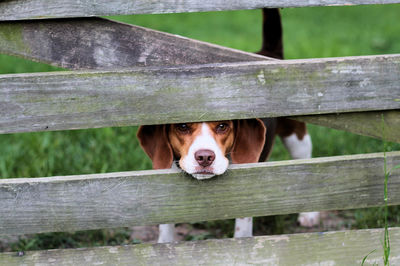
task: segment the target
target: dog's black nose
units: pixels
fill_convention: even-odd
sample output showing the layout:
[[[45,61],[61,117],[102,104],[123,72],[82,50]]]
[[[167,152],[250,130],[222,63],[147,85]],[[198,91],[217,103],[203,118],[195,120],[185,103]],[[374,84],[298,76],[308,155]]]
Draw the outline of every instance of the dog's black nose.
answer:
[[[211,165],[215,159],[215,154],[214,152],[210,150],[202,149],[203,150],[198,150],[194,155],[196,160],[199,164],[201,166],[206,167]]]

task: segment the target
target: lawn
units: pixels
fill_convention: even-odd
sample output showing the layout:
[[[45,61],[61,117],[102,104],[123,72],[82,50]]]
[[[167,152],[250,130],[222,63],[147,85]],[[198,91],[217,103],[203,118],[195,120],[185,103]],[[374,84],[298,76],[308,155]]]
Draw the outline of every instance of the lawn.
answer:
[[[35,177],[151,169],[151,163],[140,148],[136,136],[137,127],[125,127],[84,130],[0,135],[0,178]],[[329,7],[286,9],[282,10],[285,54],[286,59],[400,53],[400,5],[381,6]],[[109,18],[147,27],[251,52],[259,50],[261,43],[261,10],[218,12],[155,15],[114,16]],[[23,240],[11,245],[13,250],[66,247],[76,247],[109,244],[124,244],[136,241],[129,238],[130,233],[129,229],[119,229],[74,233],[43,234]],[[376,152],[383,152],[383,145],[381,141],[344,132],[310,125],[309,130],[313,140],[313,157]],[[382,211],[376,208],[342,212],[338,214],[346,228],[368,228],[382,226]],[[257,232],[272,234],[287,232],[297,232],[294,215],[258,218],[256,224]],[[61,70],[47,65],[35,63],[0,54],[0,73],[19,73]],[[215,222],[194,224],[196,228],[206,229],[210,232],[203,237],[215,236],[230,236],[232,221],[219,221]],[[278,139],[271,160],[289,159],[289,155]],[[390,225],[400,225],[400,207],[390,207]],[[388,150],[400,150],[400,144],[389,143]],[[9,246],[3,248],[0,243],[0,249],[9,249]]]

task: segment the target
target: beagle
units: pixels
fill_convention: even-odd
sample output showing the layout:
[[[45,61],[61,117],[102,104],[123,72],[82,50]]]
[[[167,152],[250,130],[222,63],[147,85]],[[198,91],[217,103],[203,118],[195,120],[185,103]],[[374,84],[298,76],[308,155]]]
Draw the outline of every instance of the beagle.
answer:
[[[284,118],[267,118],[265,119],[254,119],[223,121],[142,126],[138,130],[137,136],[143,149],[152,160],[154,169],[165,169],[173,167],[177,167],[199,180],[207,179],[224,173],[228,168],[230,162],[237,164],[259,162],[264,161],[269,157],[275,136],[279,135],[293,158],[311,158],[311,139],[306,130],[305,124]],[[234,237],[252,237],[252,218],[246,218],[236,218]],[[159,243],[172,242],[174,238],[174,224],[164,224],[159,227]],[[299,218],[300,223],[311,226],[315,224],[318,213],[302,213]]]
[[[138,138],[143,149],[152,160],[154,169],[160,169],[171,168],[174,159],[178,160],[178,167],[195,178],[200,180],[210,178],[216,175],[221,175],[227,170],[229,163],[228,155],[230,155],[232,163],[243,163],[258,162],[262,150],[265,142],[266,129],[263,122],[259,119],[250,119],[246,120],[226,121],[192,123],[186,123],[166,125],[146,126],[140,126],[138,133]]]
[[[304,123],[284,118],[266,118],[262,119],[246,119],[242,120],[186,123],[163,125],[146,125],[139,128],[137,135],[141,146],[152,161],[154,169],[165,169],[173,167],[177,167],[199,180],[208,179],[214,176],[223,174],[228,168],[230,162],[236,164],[262,162],[268,159],[274,142],[275,136],[279,135],[292,157],[294,159],[311,157],[312,144]],[[282,32],[279,9],[263,9],[264,20],[263,25],[263,45],[260,54],[281,59],[283,58],[282,38]],[[252,237],[252,217],[236,218],[234,237]],[[174,224],[161,224],[159,230],[158,243],[170,242],[174,241]],[[300,224],[304,226],[312,226],[319,223],[319,212],[301,213],[299,217]]]

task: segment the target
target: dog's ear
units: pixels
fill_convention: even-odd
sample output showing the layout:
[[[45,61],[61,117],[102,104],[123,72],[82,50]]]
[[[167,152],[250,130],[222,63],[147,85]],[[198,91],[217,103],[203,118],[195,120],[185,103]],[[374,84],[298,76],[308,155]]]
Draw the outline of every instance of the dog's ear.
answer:
[[[258,162],[260,156],[265,142],[266,128],[263,122],[259,119],[248,119],[244,120],[236,120],[235,139],[234,144],[232,149],[231,154],[232,163],[253,163]]]
[[[173,160],[173,156],[172,149],[167,136],[167,130],[166,125],[152,125],[148,126],[140,126],[137,135],[141,146],[146,153],[152,161],[153,165],[153,169],[164,169],[171,168]]]

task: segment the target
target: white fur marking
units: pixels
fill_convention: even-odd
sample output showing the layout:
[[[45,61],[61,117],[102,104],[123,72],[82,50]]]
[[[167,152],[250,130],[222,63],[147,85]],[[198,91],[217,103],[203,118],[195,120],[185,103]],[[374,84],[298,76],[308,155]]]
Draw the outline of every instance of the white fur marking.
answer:
[[[201,133],[198,135],[189,148],[188,154],[184,157],[182,157],[179,163],[181,168],[186,172],[190,174],[195,178],[199,180],[206,179],[213,177],[213,176],[223,174],[227,170],[229,163],[228,159],[224,155],[218,145],[212,134],[210,129],[207,123],[202,123],[201,127]],[[211,170],[213,174],[202,174],[196,173],[201,167],[196,160],[194,155],[198,151],[203,149],[212,150],[215,154],[215,159],[213,163],[207,168]]]
[[[236,218],[235,221],[235,229],[234,236],[235,238],[246,237],[252,237],[253,225],[253,218],[251,217],[247,217],[245,218]]]
[[[175,229],[175,224],[160,224],[159,227],[159,232],[158,243],[165,243],[172,242],[174,241]]]
[[[202,180],[209,179],[215,176],[216,175],[210,174],[191,174],[193,177],[199,180]]]
[[[319,225],[320,221],[320,213],[318,212],[305,212],[299,214],[298,221],[302,227],[311,227]]]
[[[298,139],[297,135],[295,133],[291,135],[282,139],[285,146],[288,150],[290,154],[293,159],[302,159],[311,158],[312,154],[312,144],[310,135],[308,134],[305,135],[302,140]]]

